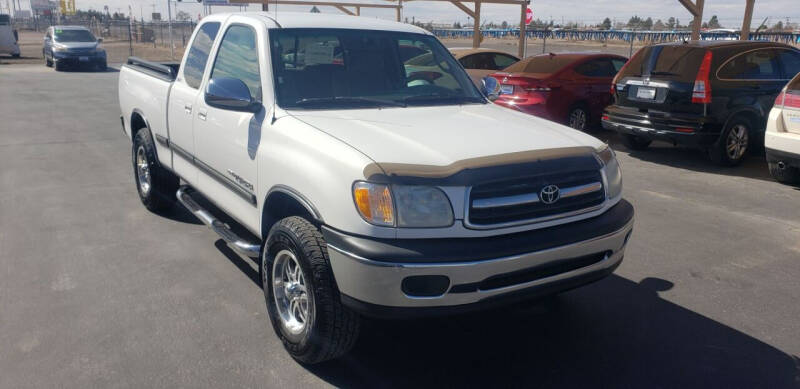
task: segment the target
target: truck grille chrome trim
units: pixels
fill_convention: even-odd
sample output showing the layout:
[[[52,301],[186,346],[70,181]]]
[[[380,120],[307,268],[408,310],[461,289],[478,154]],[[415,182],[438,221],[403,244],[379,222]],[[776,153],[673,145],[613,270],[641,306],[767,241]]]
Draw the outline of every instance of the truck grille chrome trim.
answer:
[[[240,237],[221,221],[216,218],[208,211],[200,206],[190,195],[192,189],[185,185],[180,187],[176,193],[177,200],[196,217],[210,228],[222,238],[229,247],[240,254],[253,258],[260,258],[261,246],[259,243],[250,242],[245,239]]]

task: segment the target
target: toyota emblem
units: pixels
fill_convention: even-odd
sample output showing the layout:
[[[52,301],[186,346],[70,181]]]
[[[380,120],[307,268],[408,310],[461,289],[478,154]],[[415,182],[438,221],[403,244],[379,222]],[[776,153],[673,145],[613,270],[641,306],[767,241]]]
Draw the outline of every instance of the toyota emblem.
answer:
[[[540,198],[542,202],[549,205],[554,203],[558,201],[560,197],[560,190],[558,186],[550,184],[544,187],[540,192]]]

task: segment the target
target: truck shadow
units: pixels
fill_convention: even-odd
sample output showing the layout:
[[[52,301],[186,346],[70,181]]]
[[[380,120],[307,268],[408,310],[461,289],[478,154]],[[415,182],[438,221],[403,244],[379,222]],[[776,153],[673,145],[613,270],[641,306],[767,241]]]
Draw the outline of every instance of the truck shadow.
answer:
[[[637,283],[613,274],[605,280],[561,295],[554,304],[530,304],[453,318],[387,322],[367,320],[356,348],[343,359],[308,367],[310,371],[334,386],[345,387],[715,387],[800,387],[800,360],[752,337],[659,297],[658,292],[672,288],[672,283],[650,277]]]
[[[617,133],[603,130],[597,130],[589,134],[610,144],[615,151],[626,153],[631,157],[644,161],[687,170],[722,175],[743,177],[774,182],[769,172],[763,150],[749,153],[745,160],[737,167],[724,167],[716,165],[707,157],[706,153],[700,150],[681,146],[676,147],[669,143],[656,141],[646,150],[639,151],[627,149],[622,143]]]

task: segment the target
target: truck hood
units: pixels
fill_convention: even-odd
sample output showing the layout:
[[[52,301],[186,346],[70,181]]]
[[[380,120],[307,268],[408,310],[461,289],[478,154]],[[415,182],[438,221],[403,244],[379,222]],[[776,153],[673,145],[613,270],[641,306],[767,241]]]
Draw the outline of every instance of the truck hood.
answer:
[[[400,164],[447,166],[463,160],[536,150],[584,147],[599,148],[603,143],[595,138],[562,125],[492,104],[470,104],[459,106],[446,106],[345,110],[290,111],[292,116],[350,145],[381,165]]]

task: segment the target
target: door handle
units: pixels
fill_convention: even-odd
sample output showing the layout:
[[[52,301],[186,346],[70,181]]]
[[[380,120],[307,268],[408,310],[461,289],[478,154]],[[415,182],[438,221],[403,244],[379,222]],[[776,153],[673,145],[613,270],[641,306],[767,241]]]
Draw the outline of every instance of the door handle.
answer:
[[[197,115],[200,120],[206,121],[207,117],[207,113],[204,111],[199,111]]]
[[[188,104],[185,104],[184,109],[186,114],[191,114],[192,112],[192,105]]]

